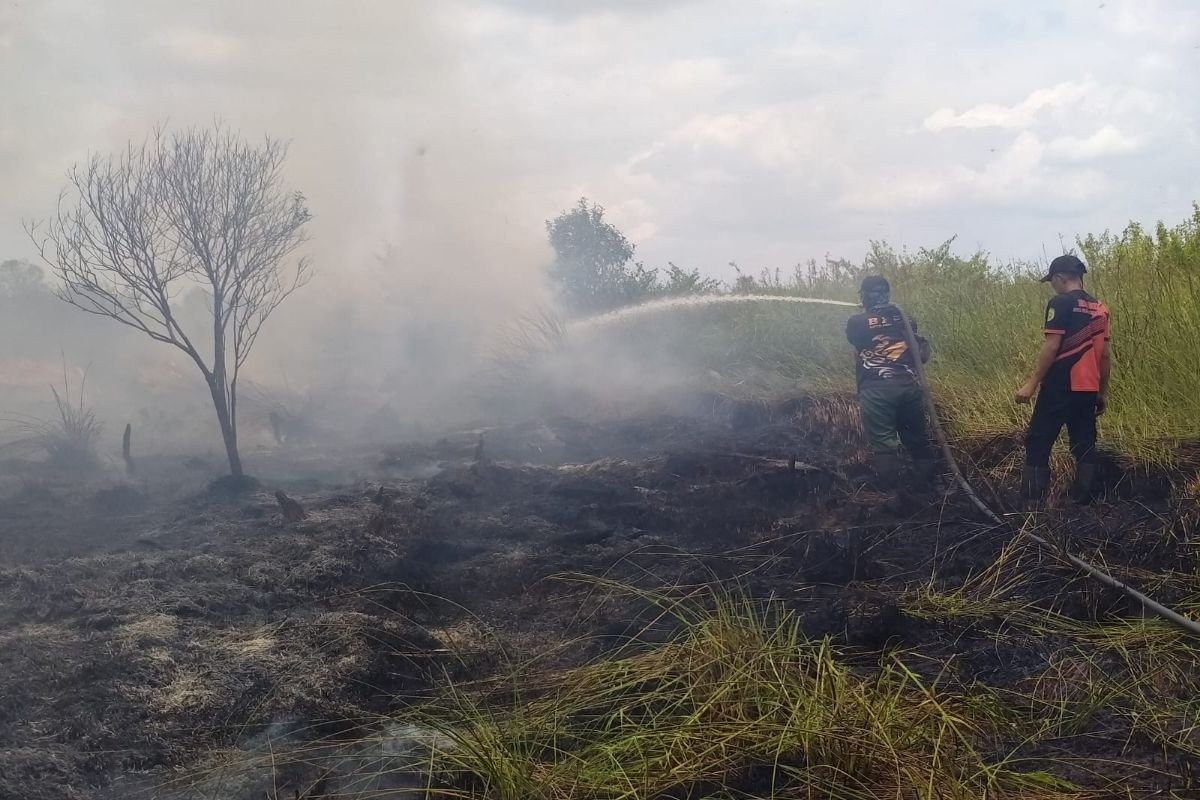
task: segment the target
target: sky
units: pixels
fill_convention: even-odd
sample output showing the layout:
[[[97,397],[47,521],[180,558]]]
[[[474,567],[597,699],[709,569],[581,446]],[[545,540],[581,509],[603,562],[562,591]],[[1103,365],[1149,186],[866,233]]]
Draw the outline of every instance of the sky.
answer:
[[[52,212],[67,169],[90,154],[114,152],[163,121],[177,126],[220,119],[249,136],[273,135],[292,141],[287,179],[310,199],[316,266],[329,282],[369,281],[376,255],[391,245],[414,275],[395,291],[493,294],[501,284],[531,291],[546,260],[543,222],[584,195],[604,206],[649,268],[675,264],[729,279],[731,260],[754,272],[827,255],[860,259],[872,239],[916,249],[956,236],[960,252],[984,249],[1000,260],[1051,258],[1079,234],[1121,228],[1128,220],[1180,222],[1200,195],[1200,4],[1187,0],[797,2],[786,0],[428,0],[0,0],[0,260],[34,255],[21,223]]]

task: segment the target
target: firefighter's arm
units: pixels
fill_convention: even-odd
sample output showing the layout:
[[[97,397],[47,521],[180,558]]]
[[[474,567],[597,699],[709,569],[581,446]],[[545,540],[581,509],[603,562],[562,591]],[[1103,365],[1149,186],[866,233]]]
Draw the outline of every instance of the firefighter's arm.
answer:
[[[1017,392],[1015,397],[1016,403],[1029,403],[1046,374],[1054,362],[1058,354],[1063,336],[1057,333],[1046,333],[1044,342],[1038,355],[1034,371],[1030,378]]]
[[[922,364],[928,363],[931,356],[931,346],[929,341],[924,337],[920,335],[917,320],[910,316],[908,320],[918,348],[918,355]]]
[[[861,349],[861,337],[859,321],[858,315],[848,318],[846,326],[846,335],[847,341],[857,349]]]

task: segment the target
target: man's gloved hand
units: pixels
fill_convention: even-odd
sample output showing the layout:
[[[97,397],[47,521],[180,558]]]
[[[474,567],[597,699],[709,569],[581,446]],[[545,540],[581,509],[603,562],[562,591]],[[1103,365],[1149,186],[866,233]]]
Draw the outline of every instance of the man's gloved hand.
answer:
[[[928,340],[917,335],[918,353],[922,364],[928,363],[931,356],[931,346]]]
[[[1028,404],[1032,399],[1037,389],[1036,384],[1031,383],[1027,383],[1020,387],[1017,391],[1014,399],[1017,404]]]
[[[1107,409],[1108,405],[1107,393],[1100,393],[1097,398],[1096,412],[1097,416],[1103,415]]]

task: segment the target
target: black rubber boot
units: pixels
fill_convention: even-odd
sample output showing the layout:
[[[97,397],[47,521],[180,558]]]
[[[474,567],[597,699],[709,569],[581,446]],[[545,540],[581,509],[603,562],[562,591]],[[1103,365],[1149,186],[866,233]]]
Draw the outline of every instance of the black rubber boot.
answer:
[[[1069,493],[1070,501],[1077,505],[1088,505],[1094,500],[1094,485],[1096,473],[1096,464],[1091,462],[1085,462],[1076,464],[1075,477]]]
[[[899,482],[901,461],[898,454],[890,453],[876,453],[873,464],[876,485],[879,490],[885,492],[894,492]]]
[[[1026,510],[1038,510],[1043,508],[1050,483],[1050,472],[1048,467],[1025,464],[1021,480],[1021,488],[1022,500]]]
[[[901,473],[901,459],[899,454],[876,454],[874,460],[874,466],[876,478],[876,486],[880,491],[890,496],[884,507],[892,513],[901,514],[907,512],[912,504],[911,499],[902,486]]]
[[[946,485],[937,460],[931,458],[927,459],[914,459],[914,475],[915,489],[920,492],[941,496],[946,493]]]

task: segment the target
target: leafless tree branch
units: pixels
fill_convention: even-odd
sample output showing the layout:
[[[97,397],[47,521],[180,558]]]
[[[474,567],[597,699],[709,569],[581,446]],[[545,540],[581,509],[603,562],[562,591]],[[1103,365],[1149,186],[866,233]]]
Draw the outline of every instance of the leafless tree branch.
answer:
[[[208,128],[194,128],[172,133],[160,126],[140,145],[132,143],[117,157],[93,156],[70,170],[54,216],[41,223],[26,223],[26,232],[61,282],[58,297],[88,313],[109,318],[181,350],[196,364],[209,384],[233,473],[241,475],[236,432],[237,380],[265,322],[282,302],[311,278],[311,266],[304,257],[285,267],[306,241],[304,227],[311,218],[303,195],[283,189],[282,167],[287,155],[287,143],[268,137],[254,145],[219,122]],[[210,299],[211,331],[187,331],[174,304],[185,289],[200,287]],[[204,353],[199,343],[211,334],[212,350]]]

